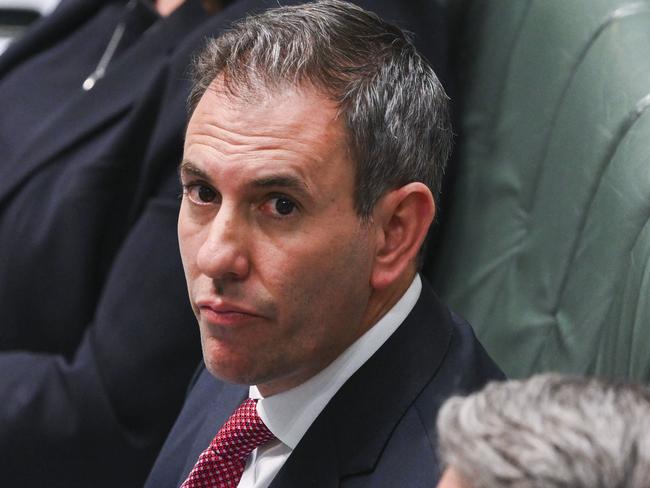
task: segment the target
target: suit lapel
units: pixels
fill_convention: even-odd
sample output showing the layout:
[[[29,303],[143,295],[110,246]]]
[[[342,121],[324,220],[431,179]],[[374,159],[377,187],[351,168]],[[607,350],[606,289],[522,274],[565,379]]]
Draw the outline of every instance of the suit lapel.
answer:
[[[184,34],[207,17],[198,0],[190,0],[170,17],[159,21],[147,31],[133,48],[124,53],[109,69],[105,77],[99,81],[91,91],[85,92],[80,89],[70,102],[67,110],[57,119],[32,136],[33,143],[27,145],[26,150],[18,154],[13,164],[3,165],[3,169],[0,173],[0,201],[37,169],[51,160],[76,143],[122,115],[132,107],[140,98],[151,94],[153,82],[165,65],[164,58],[178,43]],[[125,89],[124,79],[130,80],[129,89]],[[59,129],[66,126],[65,132]]]
[[[208,446],[221,427],[225,423],[235,410],[248,396],[248,387],[224,383],[216,380],[204,369],[195,387],[208,400],[197,405],[198,410],[185,419],[186,426],[183,430],[183,438],[176,440],[179,445],[187,444],[180,448],[171,451],[187,453],[181,476],[178,481],[178,486],[186,479],[201,454]],[[208,412],[206,416],[203,412]]]
[[[423,283],[422,293],[415,307],[405,321],[391,337],[343,386],[312,425],[272,483],[270,488],[291,487],[322,487],[339,486],[340,480],[345,477],[372,471],[398,423],[419,394],[435,375],[449,347],[452,333],[451,319],[448,311],[438,300],[427,284]]]
[[[310,428],[273,480],[269,488],[327,488],[338,487],[340,482],[340,468],[338,460],[338,451],[335,439],[332,434],[331,425],[327,418],[318,418]]]

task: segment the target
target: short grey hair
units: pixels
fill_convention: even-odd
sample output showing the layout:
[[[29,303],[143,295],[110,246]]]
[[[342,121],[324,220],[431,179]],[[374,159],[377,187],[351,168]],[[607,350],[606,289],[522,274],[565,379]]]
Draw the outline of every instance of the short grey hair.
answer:
[[[194,85],[188,102],[191,113],[205,91],[219,76],[231,96],[249,96],[288,87],[309,86],[337,103],[346,123],[349,149],[356,166],[355,208],[360,217],[369,218],[376,203],[385,192],[415,181],[426,183],[434,197],[438,197],[445,165],[450,151],[452,135],[448,112],[448,99],[435,73],[417,51],[403,31],[353,4],[336,0],[326,0],[300,5],[275,8],[237,22],[219,38],[211,40],[194,63]]]
[[[484,390],[465,398],[455,397],[445,403],[438,416],[439,446],[442,461],[453,468],[473,488],[618,488],[647,488],[650,484],[650,392],[647,388],[592,379],[547,374],[533,377],[529,380],[489,384]]]

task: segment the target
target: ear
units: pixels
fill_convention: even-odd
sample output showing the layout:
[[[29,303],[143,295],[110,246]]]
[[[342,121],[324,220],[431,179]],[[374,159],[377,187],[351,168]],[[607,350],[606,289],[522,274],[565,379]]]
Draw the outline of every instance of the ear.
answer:
[[[418,253],[425,239],[429,228],[435,215],[435,204],[431,193],[427,186],[419,182],[413,182],[389,192],[381,198],[375,207],[373,214],[373,222],[378,233],[377,246],[371,278],[372,288],[379,289],[385,288],[393,284],[411,269],[415,272],[416,261]]]

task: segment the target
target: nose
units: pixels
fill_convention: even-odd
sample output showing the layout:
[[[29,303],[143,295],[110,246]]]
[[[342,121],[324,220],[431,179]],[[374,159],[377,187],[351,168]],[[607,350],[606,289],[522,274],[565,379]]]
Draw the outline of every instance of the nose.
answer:
[[[223,205],[209,224],[204,235],[205,237],[199,249],[197,256],[197,266],[203,274],[221,282],[242,280],[250,273],[250,267],[249,250],[247,244],[247,232],[246,220],[237,216],[235,209]]]

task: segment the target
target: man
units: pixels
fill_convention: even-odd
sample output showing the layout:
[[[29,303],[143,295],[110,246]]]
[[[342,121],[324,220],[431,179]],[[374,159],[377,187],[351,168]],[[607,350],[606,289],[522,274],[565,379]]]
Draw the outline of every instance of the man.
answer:
[[[138,1],[65,0],[49,17],[38,22],[0,58],[0,261],[0,372],[0,471],[3,485],[29,487],[141,486],[182,404],[189,381],[200,359],[198,335],[187,299],[175,233],[180,191],[177,169],[182,153],[187,96],[190,88],[186,73],[189,61],[206,36],[216,36],[235,19],[276,4],[275,0],[188,0],[164,17],[180,0]],[[369,0],[381,13],[418,33],[417,41],[441,70],[446,66],[437,39],[445,39],[443,12],[437,3]],[[92,76],[123,20],[128,21],[102,76]],[[224,9],[209,17],[206,5]]]
[[[612,383],[600,380],[547,374],[525,380],[490,384],[482,391],[464,398],[452,398],[442,407],[438,421],[439,440],[442,459],[448,466],[438,488],[487,488],[516,487],[537,488],[582,488],[607,487],[646,488],[650,479],[650,391],[643,387]]]
[[[237,23],[230,32],[211,42],[199,58],[180,175],[184,189],[178,225],[179,239],[192,307],[198,320],[205,364],[147,482],[147,487],[185,486],[289,487],[294,486],[432,486],[440,474],[434,459],[434,420],[438,405],[453,392],[472,390],[501,374],[478,343],[467,324],[443,307],[417,273],[420,250],[436,210],[434,201],[451,141],[445,95],[436,77],[399,29],[354,5],[338,1],[277,8]]]

